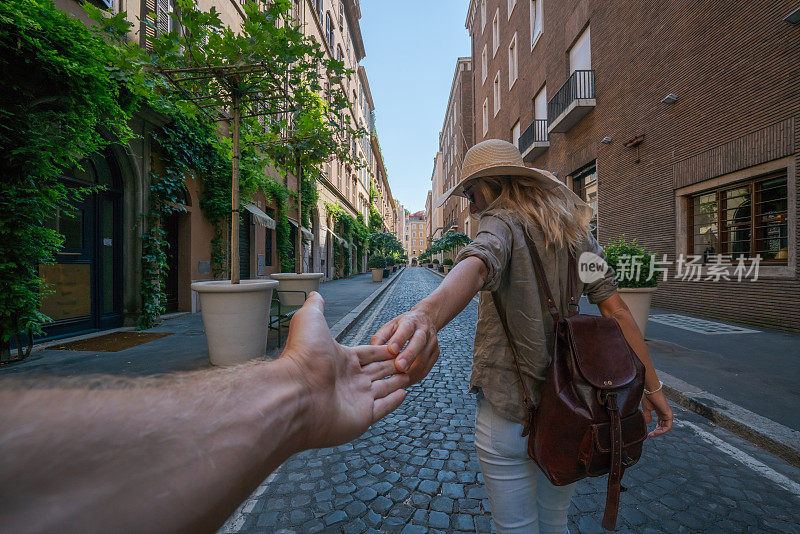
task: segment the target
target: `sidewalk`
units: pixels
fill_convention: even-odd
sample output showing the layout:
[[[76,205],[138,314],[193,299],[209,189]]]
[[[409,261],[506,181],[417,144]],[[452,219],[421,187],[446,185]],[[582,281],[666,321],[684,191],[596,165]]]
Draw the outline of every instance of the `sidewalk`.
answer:
[[[21,362],[0,367],[0,376],[43,374],[62,376],[77,376],[91,374],[107,374],[123,376],[146,376],[209,368],[209,356],[200,313],[195,314],[185,313],[163,321],[160,325],[144,332],[167,333],[172,335],[116,352],[105,352],[44,349],[34,351],[29,358]],[[325,300],[325,315],[329,327],[334,326],[367,299],[378,289],[394,281],[396,273],[380,284],[372,282],[371,273],[323,283],[319,291]],[[276,357],[279,353],[276,344],[276,332],[270,332],[268,357]],[[282,336],[284,343],[288,331],[285,327]]]
[[[800,335],[691,316],[687,314],[653,308],[647,330],[647,345],[658,369],[699,388],[795,430],[800,430],[800,387],[797,382],[800,375]],[[660,323],[652,319],[665,315],[677,315],[755,331],[751,333],[730,333],[706,334]],[[584,297],[581,306],[584,313],[599,313],[596,306],[589,305]]]

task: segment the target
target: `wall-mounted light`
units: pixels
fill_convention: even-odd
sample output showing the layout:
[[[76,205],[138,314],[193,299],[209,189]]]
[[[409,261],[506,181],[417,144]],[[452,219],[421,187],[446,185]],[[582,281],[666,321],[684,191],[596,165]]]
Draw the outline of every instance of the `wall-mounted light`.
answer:
[[[611,137],[607,136],[601,140],[601,143],[606,144],[611,144],[613,140]]]
[[[800,8],[799,8],[794,11],[784,18],[784,21],[790,24],[796,25],[800,25]]]
[[[671,104],[675,103],[678,99],[677,95],[673,93],[670,93],[664,97],[661,101],[663,103],[667,104]]]

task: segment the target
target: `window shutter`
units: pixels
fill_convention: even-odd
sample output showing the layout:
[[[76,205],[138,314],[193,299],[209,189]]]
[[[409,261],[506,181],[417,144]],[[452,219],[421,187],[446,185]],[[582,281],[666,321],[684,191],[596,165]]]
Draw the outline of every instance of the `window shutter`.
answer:
[[[157,10],[157,22],[158,34],[161,35],[169,33],[170,2],[170,0],[156,0]]]

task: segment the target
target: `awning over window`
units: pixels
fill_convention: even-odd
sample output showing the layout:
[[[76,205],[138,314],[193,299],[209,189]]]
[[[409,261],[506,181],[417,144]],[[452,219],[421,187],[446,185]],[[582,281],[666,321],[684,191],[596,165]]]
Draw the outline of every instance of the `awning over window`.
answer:
[[[301,230],[302,234],[309,240],[313,240],[313,234],[311,231],[304,227],[302,227]],[[295,219],[288,217],[287,216],[289,223],[297,228],[298,227],[298,223]]]
[[[244,208],[252,214],[256,222],[266,228],[274,230],[276,227],[275,221],[255,205],[253,204],[245,204]]]

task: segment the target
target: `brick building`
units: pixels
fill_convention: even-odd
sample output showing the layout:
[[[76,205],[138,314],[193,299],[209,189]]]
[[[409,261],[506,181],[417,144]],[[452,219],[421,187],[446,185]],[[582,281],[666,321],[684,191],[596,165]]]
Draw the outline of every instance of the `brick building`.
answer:
[[[797,169],[800,153],[800,27],[783,19],[798,6],[790,0],[692,2],[680,0],[660,4],[642,1],[471,0],[466,25],[473,42],[476,142],[495,137],[518,143],[527,164],[551,170],[594,206],[596,231],[601,244],[623,234],[673,261],[681,254],[700,255],[702,281],[676,279],[673,263],[668,280],[659,283],[654,306],[769,327],[800,331],[800,279],[798,275]],[[762,258],[758,281],[706,281],[710,264],[718,254],[730,255],[732,261],[759,253]]]
[[[447,191],[460,180],[462,162],[467,151],[474,143],[473,87],[472,58],[462,57],[457,60],[443,125],[440,135],[439,151],[442,155],[442,171],[443,191]],[[443,207],[443,225],[442,232],[455,231],[470,234],[470,225],[468,203],[464,198],[454,197],[447,200]]]

